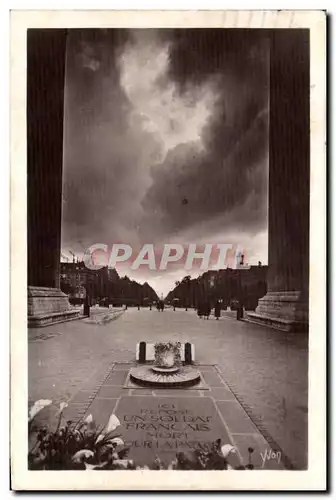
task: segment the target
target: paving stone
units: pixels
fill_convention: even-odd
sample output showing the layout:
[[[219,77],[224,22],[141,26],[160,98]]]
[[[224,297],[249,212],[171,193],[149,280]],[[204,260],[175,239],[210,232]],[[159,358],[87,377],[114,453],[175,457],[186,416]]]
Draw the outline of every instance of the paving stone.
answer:
[[[147,389],[143,388],[144,389],[134,389],[132,394],[136,396],[136,395],[140,396],[138,395],[152,395],[152,391],[151,389]]]
[[[252,463],[255,469],[272,470],[285,470],[281,460],[281,452],[273,450],[262,436],[257,434],[243,435],[232,434],[233,439],[238,448],[243,460],[244,464]],[[249,455],[248,449],[250,446],[254,451]],[[249,463],[249,456],[251,457],[251,461]]]
[[[258,432],[255,426],[251,420],[238,402],[234,400],[231,401],[217,402],[216,403],[221,413],[231,432],[232,433],[254,433]]]
[[[113,371],[107,378],[105,382],[106,385],[122,385],[125,383],[128,372],[128,371],[123,370],[119,370],[115,371],[113,369]]]
[[[88,402],[89,400],[94,398],[95,394],[93,390],[89,391],[83,390],[82,391],[78,391],[71,400],[70,402],[72,403],[79,404]]]
[[[236,400],[236,399],[233,393],[228,389],[224,387],[220,388],[214,387],[209,391],[209,396],[213,397],[217,400]]]
[[[75,421],[79,419],[85,414],[86,410],[87,407],[89,403],[88,402],[84,405],[85,404],[78,405],[80,404],[69,404],[69,406],[63,413],[64,420],[71,420]]]
[[[225,378],[222,372],[221,373],[221,369],[220,371],[217,365],[217,368],[213,370],[218,374],[218,375],[221,381],[222,385],[223,386],[228,389],[231,390],[227,383],[226,384]]]
[[[216,368],[215,370],[214,366],[206,365],[200,365],[202,366],[197,366],[195,367],[199,369],[203,372],[216,372]]]
[[[81,390],[89,391],[93,391],[103,383],[105,378],[106,378],[107,372],[103,374],[101,374],[98,376],[94,376],[84,382],[81,387]]]
[[[135,365],[134,363],[116,363],[114,366],[114,371],[122,371],[126,370],[128,371],[131,367]]]
[[[153,389],[155,395],[158,396],[180,397],[191,397],[195,398],[196,397],[200,397],[200,394],[198,390],[186,390],[160,389],[154,388],[156,389]]]
[[[205,371],[203,372],[202,370],[202,374],[205,381],[210,387],[222,387],[223,385],[223,383],[221,379],[218,374],[214,371],[210,372]]]
[[[109,398],[113,399],[117,398],[121,395],[128,395],[128,389],[123,389],[122,387],[118,387],[106,385],[104,384],[101,389],[97,392],[96,398]]]

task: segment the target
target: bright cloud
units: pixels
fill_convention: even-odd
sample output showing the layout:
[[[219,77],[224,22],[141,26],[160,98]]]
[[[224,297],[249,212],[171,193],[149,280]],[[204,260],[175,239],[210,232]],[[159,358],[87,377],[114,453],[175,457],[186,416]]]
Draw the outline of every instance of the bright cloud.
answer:
[[[148,38],[147,34],[139,33],[133,36],[134,43],[126,45],[119,60],[120,76],[121,85],[133,106],[133,112],[130,116],[130,120],[137,120],[141,117],[144,130],[148,132],[158,134],[163,144],[163,157],[170,150],[180,144],[193,142],[202,150],[202,132],[203,128],[211,117],[216,100],[215,82],[214,78],[197,87],[189,86],[182,96],[178,91],[176,84],[168,78],[169,54],[169,44],[163,42],[156,37]]]

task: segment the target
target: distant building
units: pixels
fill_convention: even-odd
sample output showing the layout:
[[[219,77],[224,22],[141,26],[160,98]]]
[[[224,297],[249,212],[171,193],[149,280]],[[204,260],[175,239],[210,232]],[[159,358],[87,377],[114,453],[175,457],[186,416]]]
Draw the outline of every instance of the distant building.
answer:
[[[92,270],[86,267],[85,262],[60,262],[60,285],[63,292],[69,295],[70,298],[79,299],[84,299],[88,291],[91,298],[99,299],[108,295],[109,287],[109,283],[116,283],[119,279],[118,272],[114,269],[110,269],[106,266],[98,270]]]
[[[158,300],[157,295],[148,283],[140,284],[130,279],[126,276],[121,279],[114,268],[111,269],[106,266],[98,270],[92,270],[86,267],[84,262],[72,262],[70,263],[60,262],[60,282],[61,290],[68,295],[71,302],[76,303],[82,303],[88,293],[92,304],[97,302],[103,305],[113,304],[117,306],[125,304],[132,305],[148,305]]]
[[[216,271],[209,270],[196,279],[190,280],[189,285],[179,281],[177,285],[168,295],[166,299],[168,303],[178,299],[181,305],[191,305],[195,306],[200,302],[209,299],[213,307],[217,300],[220,300],[224,307],[232,304],[230,303],[240,301],[247,310],[254,310],[258,304],[258,299],[264,296],[267,291],[267,278],[268,266],[263,266],[259,262],[258,265],[244,268],[233,269],[229,268]]]
[[[231,269],[230,268],[217,271],[215,294],[216,299],[222,299],[225,305],[230,305],[230,301],[240,301],[246,309],[253,310],[258,306],[258,299],[265,295],[267,291],[267,278],[268,266],[256,265],[258,266],[250,266],[249,268]]]

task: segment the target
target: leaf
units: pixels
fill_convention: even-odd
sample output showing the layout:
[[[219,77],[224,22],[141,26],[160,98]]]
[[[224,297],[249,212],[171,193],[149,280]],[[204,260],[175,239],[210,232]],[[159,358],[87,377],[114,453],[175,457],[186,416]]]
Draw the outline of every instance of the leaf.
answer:
[[[119,426],[120,426],[120,422],[117,416],[113,414],[112,414],[109,419],[109,421],[106,429],[106,433],[108,433],[114,430]]]
[[[103,440],[100,439],[100,442],[106,444],[115,438],[120,438],[121,436],[121,435],[120,431],[118,431],[114,430],[110,432],[106,434],[105,435],[103,430],[100,434],[103,436]]]
[[[216,440],[214,444],[214,448],[216,451],[220,451],[219,450],[221,447],[221,440],[220,438]]]
[[[108,442],[111,443],[112,443],[116,446],[122,446],[124,445],[124,441],[119,437],[116,437],[112,439]]]
[[[126,447],[118,452],[118,456],[120,459],[124,459],[125,458],[129,455],[130,449],[129,447]]]
[[[93,419],[92,414],[89,414],[84,421],[84,423],[88,424],[93,422]]]
[[[221,447],[221,453],[224,458],[227,458],[230,453],[236,453],[236,448],[230,444],[226,444]]]

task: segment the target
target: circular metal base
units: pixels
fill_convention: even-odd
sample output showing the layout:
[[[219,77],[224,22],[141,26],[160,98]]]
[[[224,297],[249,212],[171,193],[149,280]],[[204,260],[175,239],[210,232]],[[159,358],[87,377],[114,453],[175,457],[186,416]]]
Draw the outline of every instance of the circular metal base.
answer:
[[[195,385],[200,381],[201,377],[199,372],[193,369],[181,367],[176,373],[154,373],[152,367],[141,366],[132,368],[130,372],[130,379],[139,385],[146,386],[170,388],[182,387]]]

